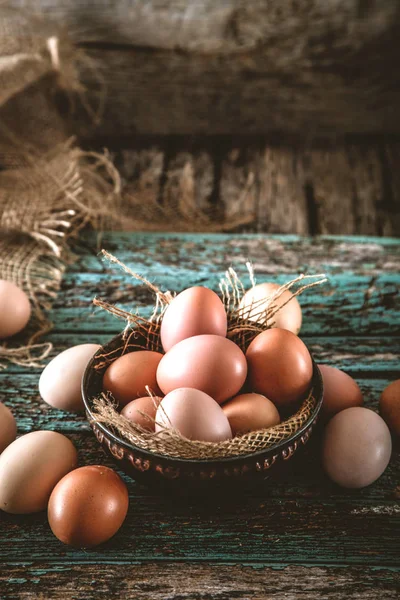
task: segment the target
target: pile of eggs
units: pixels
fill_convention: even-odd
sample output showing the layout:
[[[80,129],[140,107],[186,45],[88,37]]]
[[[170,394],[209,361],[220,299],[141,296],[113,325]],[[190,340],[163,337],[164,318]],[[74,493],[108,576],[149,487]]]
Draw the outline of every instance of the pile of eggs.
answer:
[[[216,442],[250,431],[272,427],[280,422],[281,416],[292,413],[310,389],[313,369],[309,352],[297,335],[301,326],[302,315],[298,300],[287,291],[273,301],[283,306],[275,318],[275,327],[257,335],[244,353],[227,337],[227,316],[220,298],[208,288],[195,287],[186,290],[174,298],[164,314],[161,329],[161,341],[165,354],[143,350],[121,356],[108,367],[103,379],[104,390],[111,391],[126,419],[150,431],[161,431],[172,427],[188,438]],[[54,431],[35,431],[18,437],[15,420],[10,410],[0,402],[0,509],[11,514],[24,514],[47,510],[51,530],[62,542],[78,547],[92,547],[107,540],[115,534],[124,522],[128,509],[128,491],[122,479],[110,468],[99,465],[78,467],[77,451],[69,438]],[[334,367],[320,365],[324,386],[324,399],[321,411],[321,420],[324,426],[322,445],[322,463],[329,478],[345,488],[359,488],[369,485],[383,473],[391,456],[391,438],[388,425],[394,435],[400,436],[400,380],[395,381],[384,390],[380,399],[380,415],[364,407],[361,390],[350,376]],[[84,411],[81,390],[82,376],[88,362],[100,347],[96,344],[81,344],[64,351],[49,363],[40,377],[39,392],[44,401],[58,409],[79,413]],[[0,281],[0,339],[6,339],[26,327],[31,312],[28,297],[10,282]],[[255,320],[279,288],[276,284],[266,283],[254,287],[244,295],[239,308],[244,319]]]
[[[118,404],[124,417],[146,429],[156,432],[172,428],[188,439],[209,442],[219,442],[247,432],[269,428],[281,422],[279,411],[292,411],[310,390],[313,372],[312,359],[304,343],[291,331],[281,328],[267,329],[255,337],[244,354],[238,345],[226,337],[228,322],[225,307],[216,293],[206,287],[193,287],[183,291],[172,300],[164,313],[160,330],[160,338],[164,353],[141,350],[122,355],[107,368],[103,380],[103,390],[110,392]],[[244,296],[238,313],[251,320],[260,309],[259,302],[256,306],[250,293]],[[298,318],[290,323],[298,330],[301,313],[297,298],[292,299]],[[289,303],[277,316],[288,321],[286,315],[294,313]],[[148,387],[152,393],[151,397],[147,392]]]

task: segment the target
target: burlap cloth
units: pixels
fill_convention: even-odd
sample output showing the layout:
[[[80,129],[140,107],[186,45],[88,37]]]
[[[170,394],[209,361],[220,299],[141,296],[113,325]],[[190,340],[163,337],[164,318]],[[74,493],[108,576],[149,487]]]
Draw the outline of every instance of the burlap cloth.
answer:
[[[27,330],[15,339],[0,343],[0,368],[8,360],[18,364],[38,366],[51,350],[50,343],[39,343],[39,337],[51,327],[46,314],[58,290],[66,264],[72,258],[68,243],[82,227],[89,225],[98,228],[128,228],[132,230],[220,230],[233,225],[204,214],[196,206],[190,191],[193,180],[188,172],[180,198],[171,197],[161,204],[150,200],[143,190],[143,196],[122,201],[120,177],[107,156],[80,150],[65,124],[72,121],[61,116],[58,106],[67,106],[67,117],[78,103],[86,110],[88,120],[99,121],[107,90],[100,85],[98,106],[88,106],[79,75],[82,69],[101,70],[79,49],[75,48],[64,31],[38,16],[9,8],[3,3],[0,7],[0,279],[11,280],[27,292],[33,307],[33,316]]]

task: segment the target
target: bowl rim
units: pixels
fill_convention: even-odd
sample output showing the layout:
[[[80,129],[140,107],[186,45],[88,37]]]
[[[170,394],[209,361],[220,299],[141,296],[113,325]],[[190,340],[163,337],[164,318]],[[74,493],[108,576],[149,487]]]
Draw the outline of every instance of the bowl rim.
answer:
[[[128,451],[141,454],[145,458],[178,463],[185,465],[208,465],[224,463],[228,464],[233,462],[244,461],[261,457],[268,453],[279,451],[283,447],[292,443],[304,434],[314,422],[320,411],[323,400],[323,381],[321,372],[308,347],[312,361],[313,367],[312,381],[317,383],[321,393],[317,399],[317,403],[312,413],[305,423],[297,431],[287,438],[278,442],[271,447],[244,454],[225,457],[215,457],[207,459],[190,459],[166,455],[153,452],[135,445],[114,433],[105,425],[95,420],[90,405],[90,397],[87,391],[90,377],[97,355],[107,346],[121,337],[123,333],[122,332],[116,335],[105,344],[100,347],[92,357],[87,364],[82,378],[81,385],[82,397],[85,409],[86,416],[90,426],[92,421],[96,427],[114,443],[124,447]]]

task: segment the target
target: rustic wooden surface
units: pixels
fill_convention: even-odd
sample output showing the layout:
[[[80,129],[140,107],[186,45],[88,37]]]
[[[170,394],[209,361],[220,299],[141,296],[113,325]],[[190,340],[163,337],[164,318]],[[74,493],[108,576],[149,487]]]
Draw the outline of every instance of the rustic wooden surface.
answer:
[[[128,140],[125,148],[118,142],[111,154],[122,175],[125,193],[125,207],[134,215],[136,202],[167,202],[170,197],[177,203],[184,199],[204,210],[218,209],[220,217],[229,220],[246,220],[246,231],[265,231],[270,233],[327,234],[400,235],[400,143],[385,141],[364,145],[357,143],[338,144],[329,148],[287,147],[272,145],[261,139],[244,138],[228,139],[219,137],[187,139],[179,138],[150,139]]]
[[[99,129],[102,135],[157,134],[254,134],[280,132],[313,137],[351,133],[377,133],[389,135],[400,132],[399,55],[400,5],[398,0],[360,2],[356,0],[310,0],[299,2],[284,0],[272,3],[267,0],[225,0],[219,3],[208,0],[138,0],[134,1],[86,0],[8,0],[11,6],[34,9],[67,30],[74,40],[86,49],[91,61],[90,67],[82,69],[84,83],[94,104],[98,101],[99,80],[103,81],[106,94],[104,117]],[[81,131],[88,133],[88,115],[81,111],[75,120]]]
[[[22,517],[0,514],[0,597],[6,599],[29,598],[90,600],[105,597],[172,599],[191,598],[308,600],[397,598],[400,584],[399,540],[400,526],[400,472],[399,449],[396,445],[390,465],[378,482],[361,491],[344,491],[328,481],[320,469],[317,435],[302,460],[296,460],[274,481],[267,481],[255,490],[232,497],[213,496],[201,499],[168,497],[129,482],[130,508],[125,524],[114,538],[97,549],[83,552],[64,546],[52,536],[44,513]],[[226,266],[235,265],[244,274],[244,261],[251,257],[259,278],[284,282],[300,271],[327,272],[331,283],[302,296],[304,316],[303,338],[310,346],[318,362],[337,365],[353,375],[363,390],[366,406],[376,409],[380,391],[399,375],[400,327],[399,272],[400,242],[392,239],[335,237],[305,238],[292,236],[235,235],[105,234],[101,245],[165,289],[180,289],[198,283],[215,288]],[[121,322],[90,307],[95,293],[125,307],[139,306],[144,315],[149,309],[152,298],[126,276],[104,264],[97,254],[95,237],[88,236],[76,247],[77,261],[69,268],[53,310],[54,330],[49,336],[55,353],[78,342],[104,342],[121,329]],[[59,430],[72,438],[79,451],[80,464],[110,463],[96,443],[84,418],[51,409],[40,400],[37,390],[39,372],[13,366],[0,374],[0,399],[14,410],[20,433],[42,428]]]

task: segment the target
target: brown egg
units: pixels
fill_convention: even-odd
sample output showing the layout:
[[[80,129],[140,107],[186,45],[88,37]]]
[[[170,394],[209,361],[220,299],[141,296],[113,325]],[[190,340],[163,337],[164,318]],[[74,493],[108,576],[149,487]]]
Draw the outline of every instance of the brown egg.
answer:
[[[400,378],[387,386],[381,394],[379,406],[380,413],[390,429],[395,435],[400,436]]]
[[[246,379],[247,367],[245,356],[237,345],[226,338],[214,335],[199,335],[184,340],[175,345],[161,360],[157,372],[157,381],[162,391],[167,394],[173,390],[182,387],[188,387],[200,390],[211,396],[216,401],[220,403],[237,394]]]
[[[61,434],[53,431],[35,431],[22,436],[8,446],[0,456],[0,509],[6,512],[14,514],[24,514],[37,512],[45,509],[52,490],[59,480],[77,465],[77,452],[71,441]]]
[[[6,280],[0,280],[0,339],[8,338],[16,334],[26,327],[31,315],[31,308],[28,296],[24,291],[11,282]]]
[[[4,404],[0,403],[0,453],[15,440],[17,431],[16,424],[14,417],[10,410]]]
[[[151,431],[155,431],[155,420],[157,408],[161,401],[161,397],[156,397],[144,396],[144,397],[133,400],[122,409],[121,414],[132,422],[143,428]]]
[[[362,393],[358,385],[354,379],[339,369],[326,365],[318,365],[323,379],[323,404],[321,410],[321,416],[323,420],[327,420],[339,412],[347,408],[363,405],[363,398]]]
[[[261,429],[269,428],[280,423],[280,416],[275,405],[263,395],[255,393],[242,394],[225,403],[222,408],[229,421],[234,436],[240,434]]]
[[[112,469],[102,466],[85,466],[71,472],[60,481],[54,489],[51,495],[48,506],[48,518],[50,526],[55,536],[64,543],[79,548],[90,548],[108,540],[118,531],[125,519],[129,504],[127,488],[122,480]]]
[[[84,411],[81,388],[82,378],[86,367],[89,361],[101,346],[97,344],[92,344],[82,344],[71,347],[57,355],[45,368],[42,373],[39,380],[39,392],[42,398],[46,403],[55,408],[71,412],[79,413]]]
[[[257,321],[263,311],[267,308],[271,298],[281,286],[279,284],[266,282],[257,285],[246,292],[241,300],[240,305],[241,312],[242,317],[253,321]],[[280,296],[272,302],[277,306],[283,306],[279,311],[272,319],[275,327],[289,330],[295,334],[299,333],[302,322],[302,313],[300,305],[297,299],[289,290],[285,290]],[[269,318],[268,322],[272,321]]]
[[[180,341],[195,336],[205,334],[211,334],[226,337],[227,329],[227,316],[224,305],[218,295],[210,289],[203,287],[191,287],[178,294],[172,301],[165,312],[161,325],[161,339],[164,350],[167,351]]]
[[[157,368],[163,356],[161,353],[143,350],[144,351],[135,351],[124,355],[115,360],[107,369],[103,378],[103,389],[110,391],[118,402],[120,406],[124,406],[133,400],[148,395],[146,388],[147,385],[155,395],[162,395],[157,383],[156,376]]]
[[[370,485],[385,471],[390,459],[392,446],[390,433],[388,427],[380,416],[371,410],[361,407],[353,407],[344,410],[332,417],[326,428],[323,441],[322,460],[326,472],[331,479],[343,487],[350,488],[360,488]]]
[[[305,344],[294,334],[287,330],[275,328],[264,331],[256,336],[249,346],[246,355],[249,372],[249,383],[253,391],[264,395],[272,401],[278,408],[287,406],[303,398],[311,386],[313,368],[311,356]]]
[[[158,407],[156,417],[156,431],[161,431],[165,428],[173,428],[179,431],[185,437],[192,440],[216,442],[232,438],[232,433],[228,420],[221,407],[208,395],[202,391],[190,388],[181,388],[173,391],[166,395]]]

